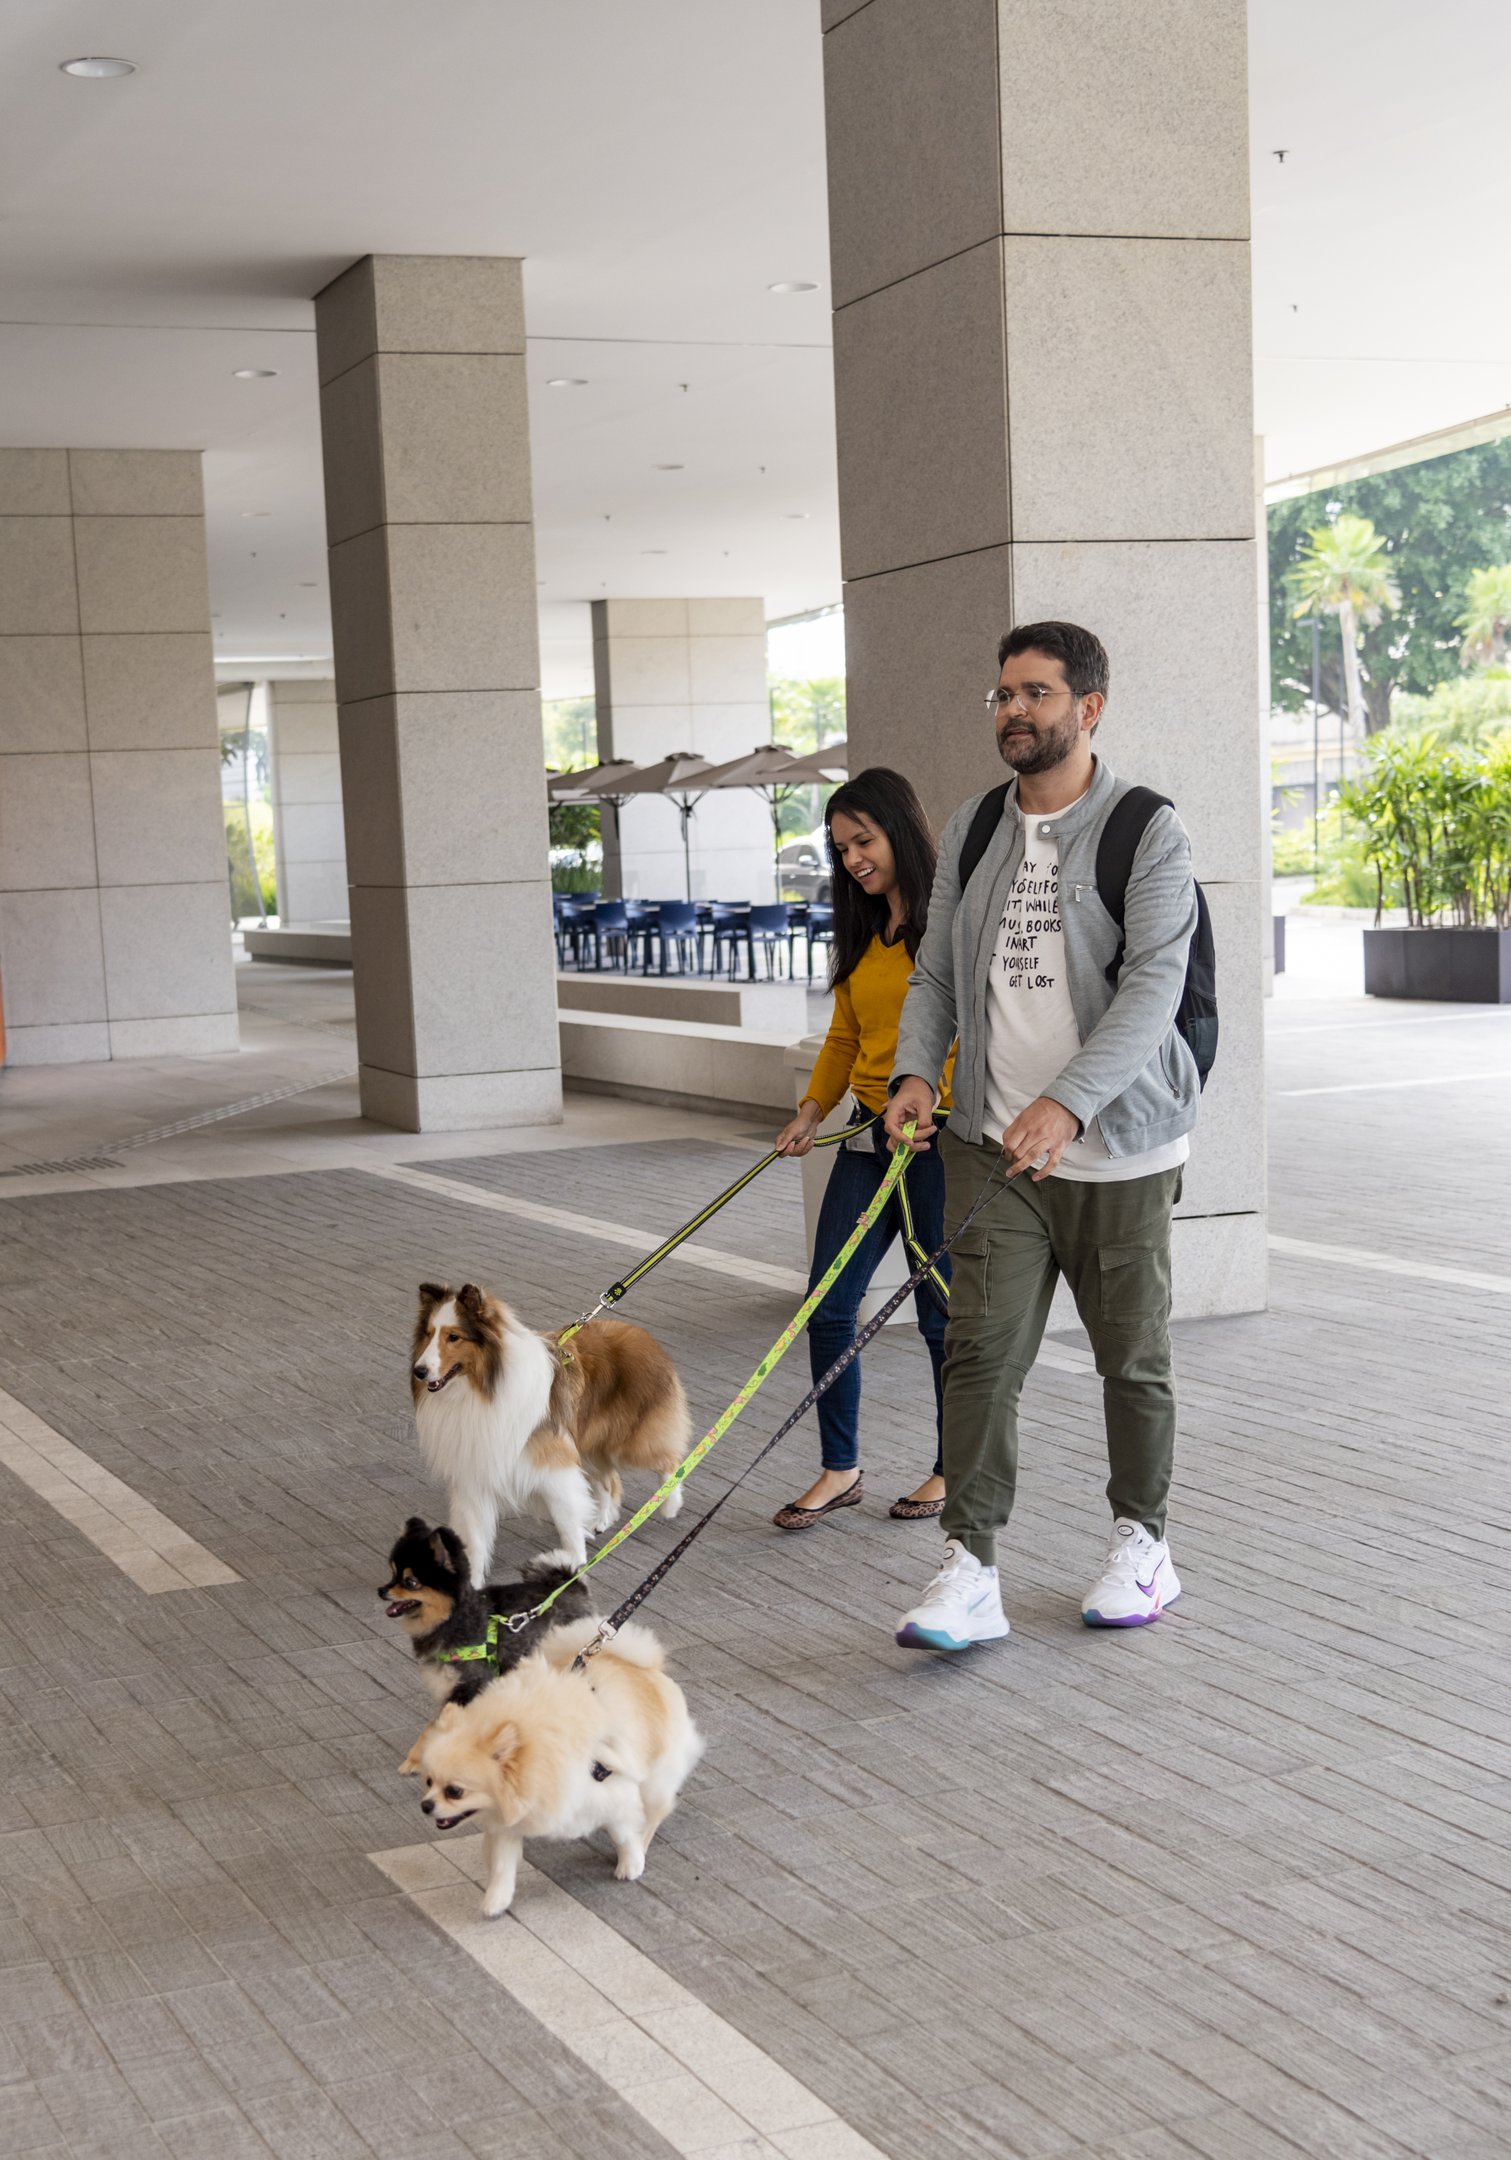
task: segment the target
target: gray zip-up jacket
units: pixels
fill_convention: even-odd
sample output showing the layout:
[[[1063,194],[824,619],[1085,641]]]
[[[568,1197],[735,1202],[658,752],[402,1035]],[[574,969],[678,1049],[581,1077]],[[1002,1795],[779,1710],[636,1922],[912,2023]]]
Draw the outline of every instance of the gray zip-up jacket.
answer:
[[[1099,757],[1089,791],[1055,822],[1067,980],[1082,1046],[1044,1091],[1086,1126],[1094,1115],[1112,1157],[1135,1155],[1191,1131],[1196,1122],[1201,1092],[1194,1056],[1172,1023],[1180,1001],[1197,913],[1189,837],[1172,808],[1159,809],[1139,842],[1125,900],[1125,955],[1115,993],[1104,972],[1116,954],[1119,930],[1096,894],[1095,870],[1098,841],[1112,806],[1127,790]],[[1011,783],[1002,820],[963,896],[958,878],[960,854],[980,796],[965,803],[950,819],[942,840],[927,924],[902,1012],[892,1086],[909,1074],[936,1079],[958,1034],[951,1126],[962,1138],[981,1139],[984,1125],[989,981],[996,933],[1024,855],[1016,779]]]

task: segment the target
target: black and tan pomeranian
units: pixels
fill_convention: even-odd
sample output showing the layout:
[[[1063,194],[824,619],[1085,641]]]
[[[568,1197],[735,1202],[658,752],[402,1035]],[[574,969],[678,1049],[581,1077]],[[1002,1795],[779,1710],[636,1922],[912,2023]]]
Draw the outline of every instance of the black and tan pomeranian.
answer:
[[[444,1525],[433,1527],[417,1516],[410,1518],[390,1554],[388,1582],[378,1590],[389,1617],[403,1624],[432,1695],[439,1701],[466,1705],[486,1686],[539,1647],[545,1635],[558,1624],[590,1616],[592,1608],[585,1584],[572,1584],[544,1616],[512,1631],[499,1622],[530,1611],[567,1579],[569,1571],[551,1569],[514,1582],[471,1587],[468,1550],[456,1532]],[[400,1769],[407,1775],[417,1766],[418,1742]]]

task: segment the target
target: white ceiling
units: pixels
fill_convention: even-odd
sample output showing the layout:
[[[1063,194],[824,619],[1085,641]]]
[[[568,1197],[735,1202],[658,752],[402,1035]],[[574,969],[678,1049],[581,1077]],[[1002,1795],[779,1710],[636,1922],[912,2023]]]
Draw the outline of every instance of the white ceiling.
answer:
[[[364,251],[524,255],[547,694],[589,688],[584,602],[598,594],[760,593],[776,617],[839,597],[818,0],[131,0],[0,0],[0,443],[204,447],[217,643],[226,656],[329,653],[310,295]],[[1496,59],[1504,10],[1488,1],[1253,0],[1256,404],[1273,477],[1511,404],[1511,301],[1500,267],[1505,187]],[[123,53],[141,72],[122,82],[75,81],[57,72],[64,57]],[[814,279],[813,294],[772,296],[779,279]],[[274,381],[233,380],[247,366],[279,369]],[[559,374],[587,377],[581,390],[546,389]]]

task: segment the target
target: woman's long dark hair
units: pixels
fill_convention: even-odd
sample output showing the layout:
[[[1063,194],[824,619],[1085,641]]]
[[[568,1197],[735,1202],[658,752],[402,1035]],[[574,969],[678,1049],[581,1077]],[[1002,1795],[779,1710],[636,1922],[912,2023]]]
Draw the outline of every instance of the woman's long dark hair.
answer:
[[[831,988],[851,975],[875,936],[887,932],[890,905],[884,896],[867,894],[843,865],[834,848],[831,822],[837,813],[865,820],[885,834],[892,850],[903,913],[901,935],[910,957],[915,957],[927,923],[928,906],[937,860],[937,844],[919,798],[908,778],[888,767],[867,767],[835,791],[824,810],[832,870],[834,933],[829,979]]]

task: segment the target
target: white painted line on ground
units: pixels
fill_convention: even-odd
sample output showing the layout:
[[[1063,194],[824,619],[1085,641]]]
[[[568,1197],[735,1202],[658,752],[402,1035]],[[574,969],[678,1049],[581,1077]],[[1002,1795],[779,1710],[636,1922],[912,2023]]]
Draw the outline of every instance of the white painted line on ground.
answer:
[[[628,1248],[643,1256],[655,1237],[644,1230],[510,1196],[406,1165],[363,1163],[364,1172],[436,1195]],[[671,1261],[775,1288],[804,1292],[807,1286],[807,1276],[790,1269],[704,1245],[687,1244],[668,1256]]]
[[[1270,1250],[1281,1254],[1402,1277],[1427,1280],[1511,1297],[1511,1276],[1463,1269],[1419,1260],[1409,1260],[1356,1248],[1317,1243],[1273,1234],[1267,1239]]]
[[[122,1481],[109,1473],[17,1400],[0,1389],[0,1462],[85,1536],[143,1590],[154,1593],[236,1582],[239,1576]]]
[[[886,2160],[886,2156],[773,2059],[541,1872],[522,1863],[514,1907],[499,1921],[480,1918],[481,1837],[440,1844],[428,1843],[368,1855],[377,1867],[547,2030],[592,2070],[676,2152],[702,2160]]]
[[[1511,1079],[1511,1070],[1493,1071],[1432,1076],[1428,1077],[1330,1085],[1305,1088],[1280,1089],[1274,1092],[1283,1100],[1348,1093],[1402,1090],[1430,1087],[1459,1085]]]
[[[1439,1028],[1475,1021],[1511,1019],[1511,1007],[1442,1010],[1422,1015],[1365,1020],[1352,1019],[1313,1025],[1291,1025],[1277,1012],[1273,1018],[1271,1031],[1277,1044],[1302,1036],[1336,1032],[1355,1034],[1366,1031],[1430,1025]]]

